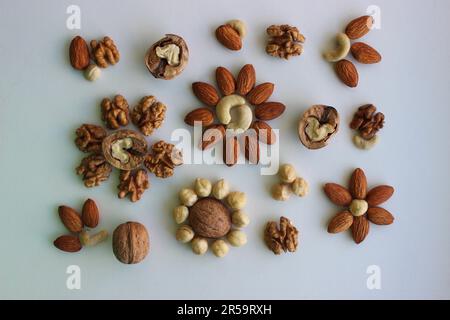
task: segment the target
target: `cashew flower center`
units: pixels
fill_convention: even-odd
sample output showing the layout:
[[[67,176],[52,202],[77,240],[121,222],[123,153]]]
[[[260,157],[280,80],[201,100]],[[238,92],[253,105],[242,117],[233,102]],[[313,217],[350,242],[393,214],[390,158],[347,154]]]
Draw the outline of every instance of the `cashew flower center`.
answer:
[[[227,125],[227,128],[232,130],[236,133],[241,133],[245,131],[250,127],[252,120],[253,116],[251,108],[247,105],[245,99],[238,95],[230,95],[222,98],[219,102],[216,107],[216,113],[219,121],[223,124]],[[231,113],[231,109],[235,110],[234,116],[232,117]]]
[[[130,158],[129,152],[125,151],[129,149],[133,146],[133,142],[131,138],[126,138],[122,139],[119,139],[113,142],[111,146],[111,153],[112,157],[118,160],[122,163],[128,163]]]
[[[166,59],[167,63],[171,66],[177,66],[179,63],[180,48],[177,45],[173,44],[168,44],[168,45],[161,47],[157,47],[156,50],[156,55],[160,58],[162,59]]]
[[[316,142],[324,140],[329,134],[333,133],[335,129],[334,128],[331,124],[326,123],[326,124],[321,125],[318,119],[314,117],[311,117],[306,120],[307,124],[305,130],[306,133],[311,140],[312,141]]]

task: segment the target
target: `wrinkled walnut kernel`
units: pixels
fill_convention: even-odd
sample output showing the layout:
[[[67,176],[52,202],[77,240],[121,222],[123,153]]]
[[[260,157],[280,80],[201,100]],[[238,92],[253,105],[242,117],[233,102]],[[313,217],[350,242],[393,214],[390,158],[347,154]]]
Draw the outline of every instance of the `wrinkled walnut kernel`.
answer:
[[[101,151],[102,140],[106,137],[106,130],[99,126],[95,125],[88,124],[84,124],[76,130],[76,134],[77,138],[75,139],[75,143],[81,152],[91,152],[96,153]]]
[[[154,173],[157,177],[162,178],[166,178],[172,176],[175,166],[182,165],[182,155],[180,151],[175,148],[173,144],[167,143],[163,141],[159,141],[152,146],[152,152],[145,157],[144,164],[150,172]]]
[[[121,95],[116,95],[112,101],[108,98],[104,98],[101,103],[102,120],[105,122],[106,126],[110,129],[117,129],[123,126],[127,126],[129,122],[129,106],[127,100]]]
[[[93,57],[96,63],[99,67],[104,68],[108,67],[108,64],[115,65],[120,59],[120,55],[118,50],[114,43],[114,42],[111,38],[106,36],[101,41],[91,40],[90,44],[93,53]]]
[[[290,220],[284,217],[280,217],[280,225],[279,230],[275,221],[269,221],[266,226],[264,237],[267,246],[277,255],[287,251],[291,252],[295,252],[297,248],[298,244],[298,230],[292,224]]]
[[[140,130],[144,135],[148,136],[152,134],[154,130],[159,128],[162,124],[165,118],[166,106],[162,103],[156,100],[155,96],[147,96],[142,98],[139,104],[135,107],[131,113],[131,118],[133,122]]]
[[[147,172],[143,169],[132,171],[124,171],[126,170],[121,171],[119,179],[121,180],[118,186],[119,191],[118,196],[121,199],[129,195],[130,200],[133,202],[139,201],[141,197],[145,190],[149,188],[149,182]]]
[[[361,137],[366,140],[370,140],[376,135],[379,130],[383,128],[385,119],[384,114],[380,112],[376,112],[376,107],[372,104],[362,105],[354,115],[352,122],[350,124],[350,128],[358,131]]]
[[[100,185],[100,183],[107,180],[112,170],[112,167],[101,154],[93,154],[84,158],[79,166],[76,168],[76,172],[78,175],[82,175],[83,180],[86,187],[92,187]]]
[[[303,51],[303,46],[299,43],[304,43],[305,38],[299,31],[296,27],[292,27],[288,25],[273,25],[268,27],[266,31],[269,36],[271,37],[268,42],[266,48],[266,52],[272,56],[281,58],[288,59],[292,56],[302,55]]]

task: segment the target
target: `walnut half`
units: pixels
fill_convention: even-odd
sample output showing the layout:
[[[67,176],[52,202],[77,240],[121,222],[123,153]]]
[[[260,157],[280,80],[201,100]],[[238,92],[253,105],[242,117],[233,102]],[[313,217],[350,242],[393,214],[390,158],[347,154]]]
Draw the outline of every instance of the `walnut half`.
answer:
[[[291,252],[295,252],[297,248],[298,244],[298,231],[294,225],[292,224],[290,220],[284,217],[280,217],[280,222],[279,229],[275,221],[270,221],[267,223],[264,235],[264,239],[267,246],[277,255],[287,251]]]
[[[333,136],[338,132],[339,126],[339,115],[336,109],[330,106],[320,105],[315,105],[305,111],[305,112],[299,122],[298,131],[299,137],[303,145],[309,149],[318,149],[326,146],[331,138]]]
[[[143,163],[145,155],[147,151],[147,143],[143,136],[136,132],[131,130],[119,130],[109,135],[103,140],[102,147],[103,154],[108,163],[117,168],[123,170],[132,170],[137,168]]]

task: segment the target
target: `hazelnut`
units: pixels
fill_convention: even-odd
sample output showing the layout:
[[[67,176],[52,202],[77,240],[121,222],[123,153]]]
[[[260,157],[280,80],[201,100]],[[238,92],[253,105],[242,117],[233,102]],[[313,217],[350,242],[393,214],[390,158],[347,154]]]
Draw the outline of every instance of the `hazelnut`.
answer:
[[[149,252],[149,236],[145,226],[137,222],[127,222],[118,226],[114,231],[112,245],[114,254],[119,261],[125,264],[136,264],[143,260]]]
[[[222,202],[212,198],[202,198],[189,209],[189,224],[197,235],[207,238],[219,238],[227,234],[231,227],[231,221],[230,214],[227,207]]]
[[[100,77],[101,73],[101,71],[99,67],[95,64],[90,64],[84,71],[84,75],[86,79],[90,81],[94,81],[98,79]]]
[[[365,200],[353,199],[349,207],[350,212],[354,215],[352,216],[361,216],[365,214],[367,212],[368,208],[368,204]]]
[[[278,174],[282,182],[287,183],[291,183],[295,180],[297,176],[295,168],[292,165],[288,164],[283,164],[279,169]]]
[[[194,190],[199,197],[206,197],[210,195],[211,194],[212,186],[210,181],[206,179],[201,178],[197,178],[195,182]]]
[[[185,222],[189,214],[189,211],[187,207],[183,205],[181,205],[174,208],[173,213],[173,217],[176,223],[179,224]]]
[[[198,199],[197,195],[194,191],[194,190],[187,188],[183,188],[179,193],[179,199],[182,204],[188,207],[192,206],[197,200]]]
[[[190,226],[188,225],[183,225],[179,227],[176,233],[176,239],[181,242],[184,243],[190,242],[194,237],[194,232]]]
[[[229,247],[228,246],[224,240],[216,240],[216,241],[212,243],[211,248],[214,255],[220,258],[225,256],[228,252],[229,251]]]
[[[208,249],[208,243],[206,239],[204,238],[199,237],[195,237],[192,241],[191,243],[192,249],[193,252],[198,255],[202,255],[206,253]]]
[[[241,209],[245,206],[246,202],[246,197],[245,193],[241,192],[231,192],[227,197],[227,202],[229,206],[233,209],[238,210],[236,209]]]
[[[241,210],[236,210],[232,215],[232,223],[237,227],[241,228],[246,226],[249,224],[250,220],[247,214],[245,213]]]
[[[289,185],[285,184],[278,183],[278,184],[273,185],[271,192],[272,196],[275,200],[284,201],[285,201],[289,198],[291,193],[291,188],[290,190]]]
[[[227,234],[227,239],[231,245],[235,247],[239,247],[245,245],[247,242],[247,237],[245,233],[239,230],[233,230]]]
[[[293,193],[298,196],[302,197],[308,194],[309,188],[308,184],[306,180],[300,177],[299,177],[295,179],[291,186],[292,188]]]
[[[220,200],[225,198],[229,193],[229,184],[223,178],[215,183],[212,189],[212,194],[215,198]]]

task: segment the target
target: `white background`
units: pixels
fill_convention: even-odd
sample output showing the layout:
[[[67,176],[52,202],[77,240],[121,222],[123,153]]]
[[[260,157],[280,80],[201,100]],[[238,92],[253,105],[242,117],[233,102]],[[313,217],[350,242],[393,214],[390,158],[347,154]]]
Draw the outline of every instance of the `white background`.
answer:
[[[64,299],[123,298],[167,299],[226,298],[284,299],[339,298],[373,299],[388,298],[450,298],[450,225],[448,123],[450,116],[448,16],[450,2],[446,1],[213,1],[10,1],[0,0],[0,161],[1,237],[0,298],[60,298]],[[260,176],[258,167],[244,166],[229,168],[224,166],[188,165],[178,168],[173,179],[162,180],[151,177],[151,187],[140,202],[134,204],[116,197],[117,172],[103,185],[94,189],[86,189],[73,171],[83,156],[74,145],[74,130],[82,123],[100,123],[99,103],[103,97],[122,93],[133,106],[144,95],[153,94],[168,105],[166,123],[148,140],[168,139],[175,128],[186,128],[183,115],[200,104],[189,88],[193,81],[213,81],[214,69],[221,64],[236,73],[247,62],[256,67],[258,82],[270,81],[276,84],[273,99],[287,104],[285,115],[270,123],[281,130],[280,161],[293,163],[311,185],[310,196],[282,203],[271,200],[268,190],[277,179],[272,176]],[[248,211],[252,221],[247,230],[249,241],[244,248],[232,248],[225,259],[217,259],[210,253],[201,257],[192,254],[189,247],[175,242],[171,210],[177,203],[177,191],[198,176],[228,179],[232,186],[249,194]],[[79,209],[87,196],[97,200],[102,213],[100,226],[112,232],[118,224],[130,220],[143,222],[150,232],[151,252],[143,263],[131,266],[120,264],[112,254],[111,241],[75,254],[66,254],[54,248],[51,242],[65,230],[57,215],[57,206],[63,203]],[[321,188],[325,182],[345,183],[356,166],[365,169],[370,186],[392,184],[397,192],[384,206],[396,216],[394,225],[382,227],[371,225],[370,234],[362,244],[355,246],[349,233],[331,235],[326,232],[327,221],[339,210],[325,197]],[[378,5],[381,11],[381,29],[373,31],[363,39],[383,53],[381,64],[358,67],[361,82],[356,89],[347,88],[337,80],[330,65],[322,59],[321,53],[352,18],[363,15],[369,5]],[[114,39],[121,53],[121,63],[105,70],[100,81],[91,84],[70,66],[67,53],[70,39],[78,33],[88,40],[108,35]],[[182,75],[171,81],[155,80],[146,69],[142,61],[147,48],[167,32],[184,36],[190,48],[190,63]],[[329,146],[317,151],[309,151],[301,145],[296,132],[298,118],[308,106],[320,103],[335,106],[341,114],[342,129]],[[355,149],[348,124],[356,108],[370,101],[386,115],[386,126],[380,133],[381,143],[368,152]],[[264,54],[267,25],[284,23],[298,26],[306,36],[305,53],[287,62]],[[265,222],[281,215],[291,218],[300,231],[300,245],[296,253],[275,256],[263,245],[262,234]],[[215,27],[234,17],[246,21],[249,33],[240,52],[232,52],[219,45],[214,36]],[[71,4],[80,5],[83,29],[76,31],[66,29],[66,8]],[[66,267],[73,264],[81,267],[82,275],[81,290],[67,290],[66,285]],[[382,290],[368,290],[366,268],[372,264],[381,267]]]

